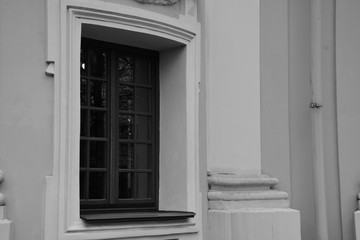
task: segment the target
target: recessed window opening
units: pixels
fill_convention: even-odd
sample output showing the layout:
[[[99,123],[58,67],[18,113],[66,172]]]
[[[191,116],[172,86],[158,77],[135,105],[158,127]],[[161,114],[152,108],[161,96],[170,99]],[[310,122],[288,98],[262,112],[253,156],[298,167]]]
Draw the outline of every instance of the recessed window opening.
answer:
[[[80,206],[83,213],[89,212],[119,211],[132,209],[151,210],[158,210],[158,92],[158,52],[112,44],[83,38],[81,46],[81,77],[80,81],[81,89],[81,122],[80,145]]]
[[[159,157],[159,112],[160,106],[159,91],[159,53],[156,51],[100,41],[86,38],[82,38],[81,44],[80,75],[80,101],[81,105],[80,136],[80,216],[84,221],[103,222],[179,220],[195,216],[194,212],[176,211],[180,208],[169,208],[165,211],[159,211],[159,174],[160,170]],[[168,169],[173,172],[179,164],[170,166],[177,159],[166,158]]]

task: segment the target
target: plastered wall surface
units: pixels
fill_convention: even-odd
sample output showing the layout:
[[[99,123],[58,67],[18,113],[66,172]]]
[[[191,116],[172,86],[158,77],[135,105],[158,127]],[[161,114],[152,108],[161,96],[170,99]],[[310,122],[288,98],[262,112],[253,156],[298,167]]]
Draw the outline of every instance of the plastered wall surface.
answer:
[[[262,171],[278,178],[280,182],[276,188],[289,193],[291,207],[301,211],[302,238],[311,240],[315,239],[313,189],[312,137],[311,120],[309,105],[311,95],[310,84],[310,57],[309,53],[310,47],[310,1],[287,1],[280,0],[272,2],[261,1],[260,29],[261,41],[261,66],[261,131]]]
[[[360,50],[359,46],[360,36],[360,28],[359,30],[360,17],[359,13],[360,9],[360,2],[356,1],[336,1],[336,70],[338,130],[339,162],[342,224],[343,228],[343,240],[348,240],[355,239],[354,212],[357,208],[356,201],[356,195],[359,191],[360,174],[359,167],[359,160],[360,150],[359,146],[360,138],[360,128],[359,124],[360,120],[360,94],[359,96],[360,83],[359,79],[360,73],[359,62],[360,64]]]
[[[205,36],[207,43],[206,69],[207,107],[208,170],[216,172],[260,173],[261,167],[260,134],[260,71],[259,34],[260,30],[259,17],[259,1],[240,1],[232,0],[225,3],[218,1],[210,1],[206,3],[207,19],[207,32]]]
[[[53,129],[52,123],[53,105],[53,80],[45,75],[45,0],[19,0],[15,1],[9,0],[0,0],[0,7],[0,129],[0,168],[4,171],[6,180],[1,184],[1,191],[5,194],[7,199],[6,212],[7,218],[13,221],[13,239],[22,239],[37,240],[42,239],[42,229],[44,177],[51,173]]]
[[[290,155],[289,110],[289,81],[288,77],[289,73],[288,58],[289,53],[288,44],[289,37],[288,34],[288,0],[277,0],[273,1],[261,0],[260,5],[260,76],[261,80],[260,84],[261,88],[261,146],[262,158],[261,164],[263,172],[279,179],[280,183],[274,187],[287,192],[291,199]]]
[[[337,127],[336,85],[335,33],[335,0],[322,2],[322,22],[323,26],[322,35],[322,56],[323,60],[322,67],[322,81],[323,113],[324,120],[323,124],[324,130],[324,157],[326,162],[325,169],[325,181],[327,205],[327,216],[329,236],[329,240],[335,240],[342,239],[341,207],[340,204],[340,188],[339,173],[338,150]]]
[[[208,187],[207,174],[207,137],[206,102],[206,68],[205,64],[206,60],[206,38],[202,36],[201,41],[201,78],[199,98],[199,146],[200,176],[200,188],[202,199],[202,225],[203,239],[208,239],[208,204],[207,197]],[[206,0],[198,0],[198,13],[197,11],[198,20],[201,24],[201,35],[205,37],[206,29],[206,13],[205,15]]]

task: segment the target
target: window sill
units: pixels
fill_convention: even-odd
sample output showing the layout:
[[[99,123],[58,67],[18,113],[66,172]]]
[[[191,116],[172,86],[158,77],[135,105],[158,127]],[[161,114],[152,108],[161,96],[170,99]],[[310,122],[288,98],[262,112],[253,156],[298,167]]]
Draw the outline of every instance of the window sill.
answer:
[[[88,223],[113,222],[129,222],[152,221],[159,221],[178,220],[182,220],[195,217],[195,212],[173,211],[154,211],[152,212],[134,212],[112,213],[107,213],[85,214],[81,214],[80,217],[83,220]]]

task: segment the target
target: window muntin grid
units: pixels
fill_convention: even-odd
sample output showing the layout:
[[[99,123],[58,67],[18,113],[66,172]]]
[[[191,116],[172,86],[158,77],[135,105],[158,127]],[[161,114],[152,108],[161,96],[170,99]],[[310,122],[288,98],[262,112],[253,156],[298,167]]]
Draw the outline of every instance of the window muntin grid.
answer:
[[[80,151],[80,204],[82,210],[115,209],[120,210],[130,208],[144,208],[157,209],[158,185],[157,135],[158,130],[157,95],[157,53],[149,51],[95,41],[83,39],[81,51],[81,124]]]

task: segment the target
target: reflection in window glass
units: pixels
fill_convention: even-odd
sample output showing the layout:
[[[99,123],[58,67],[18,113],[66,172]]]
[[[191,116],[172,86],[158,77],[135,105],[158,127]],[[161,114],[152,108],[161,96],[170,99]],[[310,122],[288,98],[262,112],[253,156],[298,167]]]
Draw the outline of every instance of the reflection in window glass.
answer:
[[[120,199],[124,199],[133,198],[132,189],[132,174],[130,173],[119,173],[119,194],[118,198]]]
[[[103,168],[106,166],[107,150],[107,143],[102,141],[90,141],[90,149],[89,164],[90,168]]]
[[[93,137],[106,137],[107,134],[106,129],[107,122],[106,113],[105,111],[90,111],[90,136]]]
[[[134,120],[132,115],[127,115],[119,114],[119,138],[122,139],[133,139],[134,134],[133,124],[134,126]]]
[[[150,100],[150,90],[146,88],[143,88],[139,87],[137,88],[136,89],[136,111],[141,112],[149,112],[150,110],[151,103]]]
[[[150,145],[146,144],[137,144],[137,149],[136,164],[136,168],[139,169],[147,169],[151,168],[150,163],[151,165],[150,160],[152,158],[148,157],[152,155],[150,155]]]
[[[125,85],[120,85],[119,90],[119,110],[128,111],[133,111],[134,109],[134,87]]]
[[[119,168],[122,169],[131,169],[133,168],[134,156],[134,144],[130,143],[120,143],[119,146],[120,146],[119,151]]]
[[[118,67],[119,74],[119,78],[120,82],[130,83],[133,82],[133,58],[126,56],[120,56],[118,60],[118,64],[119,68]]]
[[[92,186],[88,188],[89,194],[89,199],[104,199],[105,197],[105,189],[106,191],[105,183],[106,185],[105,177],[105,173],[103,172],[89,172],[89,186]]]
[[[89,52],[90,68],[90,72],[91,76],[102,78],[104,78],[106,74],[106,52],[105,52],[101,50],[94,49],[90,49]]]
[[[90,93],[90,104],[91,106],[100,107],[106,107],[107,93],[107,83],[102,81],[89,81]]]

